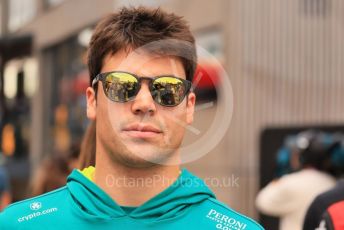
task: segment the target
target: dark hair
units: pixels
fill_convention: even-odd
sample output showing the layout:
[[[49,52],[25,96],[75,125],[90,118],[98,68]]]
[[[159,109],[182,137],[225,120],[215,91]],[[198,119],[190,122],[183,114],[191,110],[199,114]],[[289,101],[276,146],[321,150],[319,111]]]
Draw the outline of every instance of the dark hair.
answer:
[[[317,130],[308,130],[298,134],[299,145],[302,142],[302,148],[299,148],[300,154],[300,160],[303,167],[313,167],[319,170],[329,173],[334,176],[339,176],[340,172],[340,168],[335,166],[335,161],[333,158],[333,152],[338,148],[339,144],[338,140],[334,139],[333,135]]]
[[[186,79],[192,81],[193,76],[195,71],[197,58],[194,38],[190,31],[189,26],[183,18],[172,13],[167,13],[159,8],[155,9],[151,9],[143,7],[123,7],[117,12],[107,16],[98,23],[91,39],[88,51],[88,65],[90,77],[90,85],[96,75],[100,73],[103,63],[104,58],[109,54],[114,54],[120,50],[128,50],[142,47],[146,50],[146,45],[157,41],[159,47],[154,47],[153,52],[157,52],[161,54],[175,56],[181,59],[186,75]],[[162,40],[179,41],[185,45],[177,42],[158,43]],[[148,51],[153,51],[149,49]]]

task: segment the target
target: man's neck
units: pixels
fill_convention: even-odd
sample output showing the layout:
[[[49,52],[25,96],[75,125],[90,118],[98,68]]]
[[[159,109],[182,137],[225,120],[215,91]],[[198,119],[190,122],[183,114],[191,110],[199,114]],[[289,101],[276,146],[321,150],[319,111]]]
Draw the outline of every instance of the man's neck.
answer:
[[[134,206],[136,207],[141,205],[161,192],[171,185],[172,183],[176,181],[180,174],[180,169],[178,165],[169,166],[161,165],[156,165],[145,168],[134,168],[119,164],[109,159],[107,161],[103,156],[101,160],[97,158],[96,168],[94,178],[95,183],[103,189],[115,202],[121,206]]]

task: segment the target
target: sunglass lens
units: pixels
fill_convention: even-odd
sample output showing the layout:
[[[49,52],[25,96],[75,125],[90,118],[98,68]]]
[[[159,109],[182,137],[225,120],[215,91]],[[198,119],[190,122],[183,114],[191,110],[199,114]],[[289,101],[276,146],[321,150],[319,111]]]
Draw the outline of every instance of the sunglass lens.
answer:
[[[112,73],[110,73],[106,76],[104,89],[107,96],[110,100],[117,102],[126,102],[130,100],[135,96],[139,86],[138,81],[135,77],[128,73],[116,72]]]
[[[184,98],[186,94],[186,88],[182,80],[179,79],[174,77],[160,77],[153,81],[153,89],[154,91],[153,96],[155,100],[155,101],[164,106],[174,106],[180,104]]]

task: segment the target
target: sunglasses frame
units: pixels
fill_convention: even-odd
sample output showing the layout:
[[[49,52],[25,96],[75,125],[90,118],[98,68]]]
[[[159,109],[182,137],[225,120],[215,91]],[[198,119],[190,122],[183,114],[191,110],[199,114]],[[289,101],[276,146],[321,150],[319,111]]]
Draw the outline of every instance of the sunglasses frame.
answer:
[[[95,87],[98,82],[101,81],[102,83],[104,92],[107,98],[112,101],[120,103],[125,103],[134,100],[141,88],[142,83],[143,79],[149,81],[149,90],[152,97],[155,102],[160,105],[166,107],[173,107],[177,106],[182,103],[182,102],[186,96],[187,97],[189,93],[193,91],[192,82],[188,80],[177,77],[173,75],[162,75],[151,77],[138,76],[138,75],[129,72],[121,71],[109,71],[111,72],[106,72],[97,74],[95,78],[93,79],[92,83],[92,87],[97,93],[97,87]],[[105,84],[106,76],[115,73],[123,73],[128,74],[132,76],[137,79],[138,83],[138,87],[136,91],[134,96],[132,97],[127,101],[115,101],[108,97],[106,93],[106,86]],[[179,80],[184,84],[185,88],[185,93],[182,98],[178,104],[170,105],[164,105],[159,103],[154,97],[153,92],[154,94],[153,82],[158,79],[165,77],[169,77],[174,78]]]

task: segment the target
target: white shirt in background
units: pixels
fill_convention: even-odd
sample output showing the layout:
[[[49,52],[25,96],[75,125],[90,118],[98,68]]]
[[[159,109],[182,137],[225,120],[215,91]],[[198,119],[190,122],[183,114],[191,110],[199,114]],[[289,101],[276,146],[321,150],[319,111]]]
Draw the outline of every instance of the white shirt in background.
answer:
[[[328,174],[314,169],[309,168],[283,176],[279,179],[271,182],[259,192],[255,202],[257,207],[263,214],[280,217],[280,230],[301,230],[306,212],[313,199],[319,194],[334,187],[335,183],[335,178]]]

